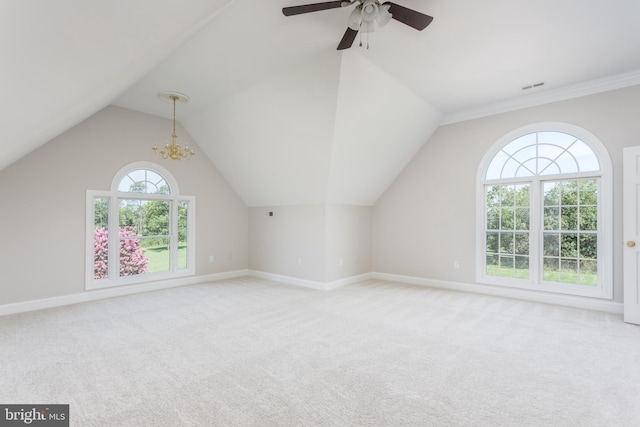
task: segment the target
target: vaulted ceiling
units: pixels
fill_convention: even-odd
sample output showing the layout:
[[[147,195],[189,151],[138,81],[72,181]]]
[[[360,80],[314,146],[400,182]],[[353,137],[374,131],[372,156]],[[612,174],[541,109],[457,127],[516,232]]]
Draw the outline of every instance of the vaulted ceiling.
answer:
[[[640,3],[636,0],[541,0],[522,2],[507,0],[396,0],[402,5],[435,17],[433,22],[421,33],[394,20],[362,40],[371,47],[358,47],[358,40],[347,52],[335,49],[345,30],[351,7],[288,17],[282,15],[281,8],[310,2],[290,0],[153,0],[90,2],[70,0],[4,0],[0,5],[0,45],[3,55],[0,77],[3,82],[3,136],[0,140],[0,170],[109,104],[170,118],[171,108],[157,97],[159,91],[171,90],[188,94],[192,101],[178,107],[178,120],[249,206],[324,203],[372,205],[439,125],[506,110],[611,88],[640,84]],[[526,90],[521,88],[541,82],[545,85]]]

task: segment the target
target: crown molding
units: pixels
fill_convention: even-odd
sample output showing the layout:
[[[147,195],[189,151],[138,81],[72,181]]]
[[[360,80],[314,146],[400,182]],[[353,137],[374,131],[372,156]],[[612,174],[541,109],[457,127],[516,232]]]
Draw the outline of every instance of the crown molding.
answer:
[[[562,87],[546,91],[492,103],[479,107],[463,110],[445,115],[440,125],[451,124],[508,112],[545,104],[613,90],[636,85],[640,85],[640,70],[634,71]]]

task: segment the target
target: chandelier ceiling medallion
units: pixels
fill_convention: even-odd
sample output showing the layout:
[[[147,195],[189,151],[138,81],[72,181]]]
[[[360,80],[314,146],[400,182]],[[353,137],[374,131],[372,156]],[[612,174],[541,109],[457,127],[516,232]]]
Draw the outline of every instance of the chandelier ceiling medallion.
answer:
[[[161,92],[157,95],[165,101],[173,103],[173,127],[172,140],[171,144],[167,143],[161,150],[155,144],[152,149],[155,153],[160,155],[164,159],[178,160],[183,159],[187,159],[195,155],[193,148],[187,145],[182,147],[176,143],[177,138],[176,131],[176,102],[185,103],[189,101],[189,97],[183,93],[165,91],[167,92]]]

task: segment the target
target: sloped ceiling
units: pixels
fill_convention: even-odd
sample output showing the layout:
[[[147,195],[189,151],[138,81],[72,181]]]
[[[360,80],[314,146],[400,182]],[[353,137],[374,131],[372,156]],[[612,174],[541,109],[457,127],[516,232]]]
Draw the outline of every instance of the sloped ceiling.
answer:
[[[332,146],[331,161],[329,167],[327,200],[331,203],[373,205],[386,189],[434,132],[442,118],[442,113],[353,50],[343,54]]]
[[[66,0],[3,0],[0,4],[0,50],[3,64],[0,73],[3,89],[0,111],[2,119],[3,136],[0,140],[0,170],[106,106],[156,66],[218,13],[230,0],[186,0],[179,2],[171,0],[112,0],[103,2]]]
[[[202,155],[207,154],[249,206],[312,203],[373,204],[439,124],[565,96],[585,94],[584,88],[594,91],[640,83],[640,2],[634,0],[601,1],[549,0],[518,2],[507,0],[404,0],[396,2],[434,17],[433,23],[420,33],[394,20],[369,37],[370,49],[354,47],[344,53],[334,50],[345,29],[350,7],[284,18],[280,8],[308,1],[282,0],[261,1],[249,0],[111,0],[107,2],[80,2],[73,0],[4,0],[0,6],[0,42],[4,65],[0,71],[5,90],[2,106],[4,138],[0,139],[0,170],[109,104],[170,118],[171,108],[156,97],[159,91],[173,90],[189,94],[191,102],[178,108],[178,119],[197,142]],[[542,81],[544,86],[524,92],[522,87]]]

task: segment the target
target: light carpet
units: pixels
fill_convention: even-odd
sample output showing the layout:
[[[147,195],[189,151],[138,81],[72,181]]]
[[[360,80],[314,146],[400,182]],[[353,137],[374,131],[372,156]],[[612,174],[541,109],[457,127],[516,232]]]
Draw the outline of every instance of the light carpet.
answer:
[[[0,403],[70,403],[71,426],[625,426],[640,426],[640,327],[625,324],[619,315],[372,280],[324,293],[249,277],[206,283],[21,314],[0,317]]]

